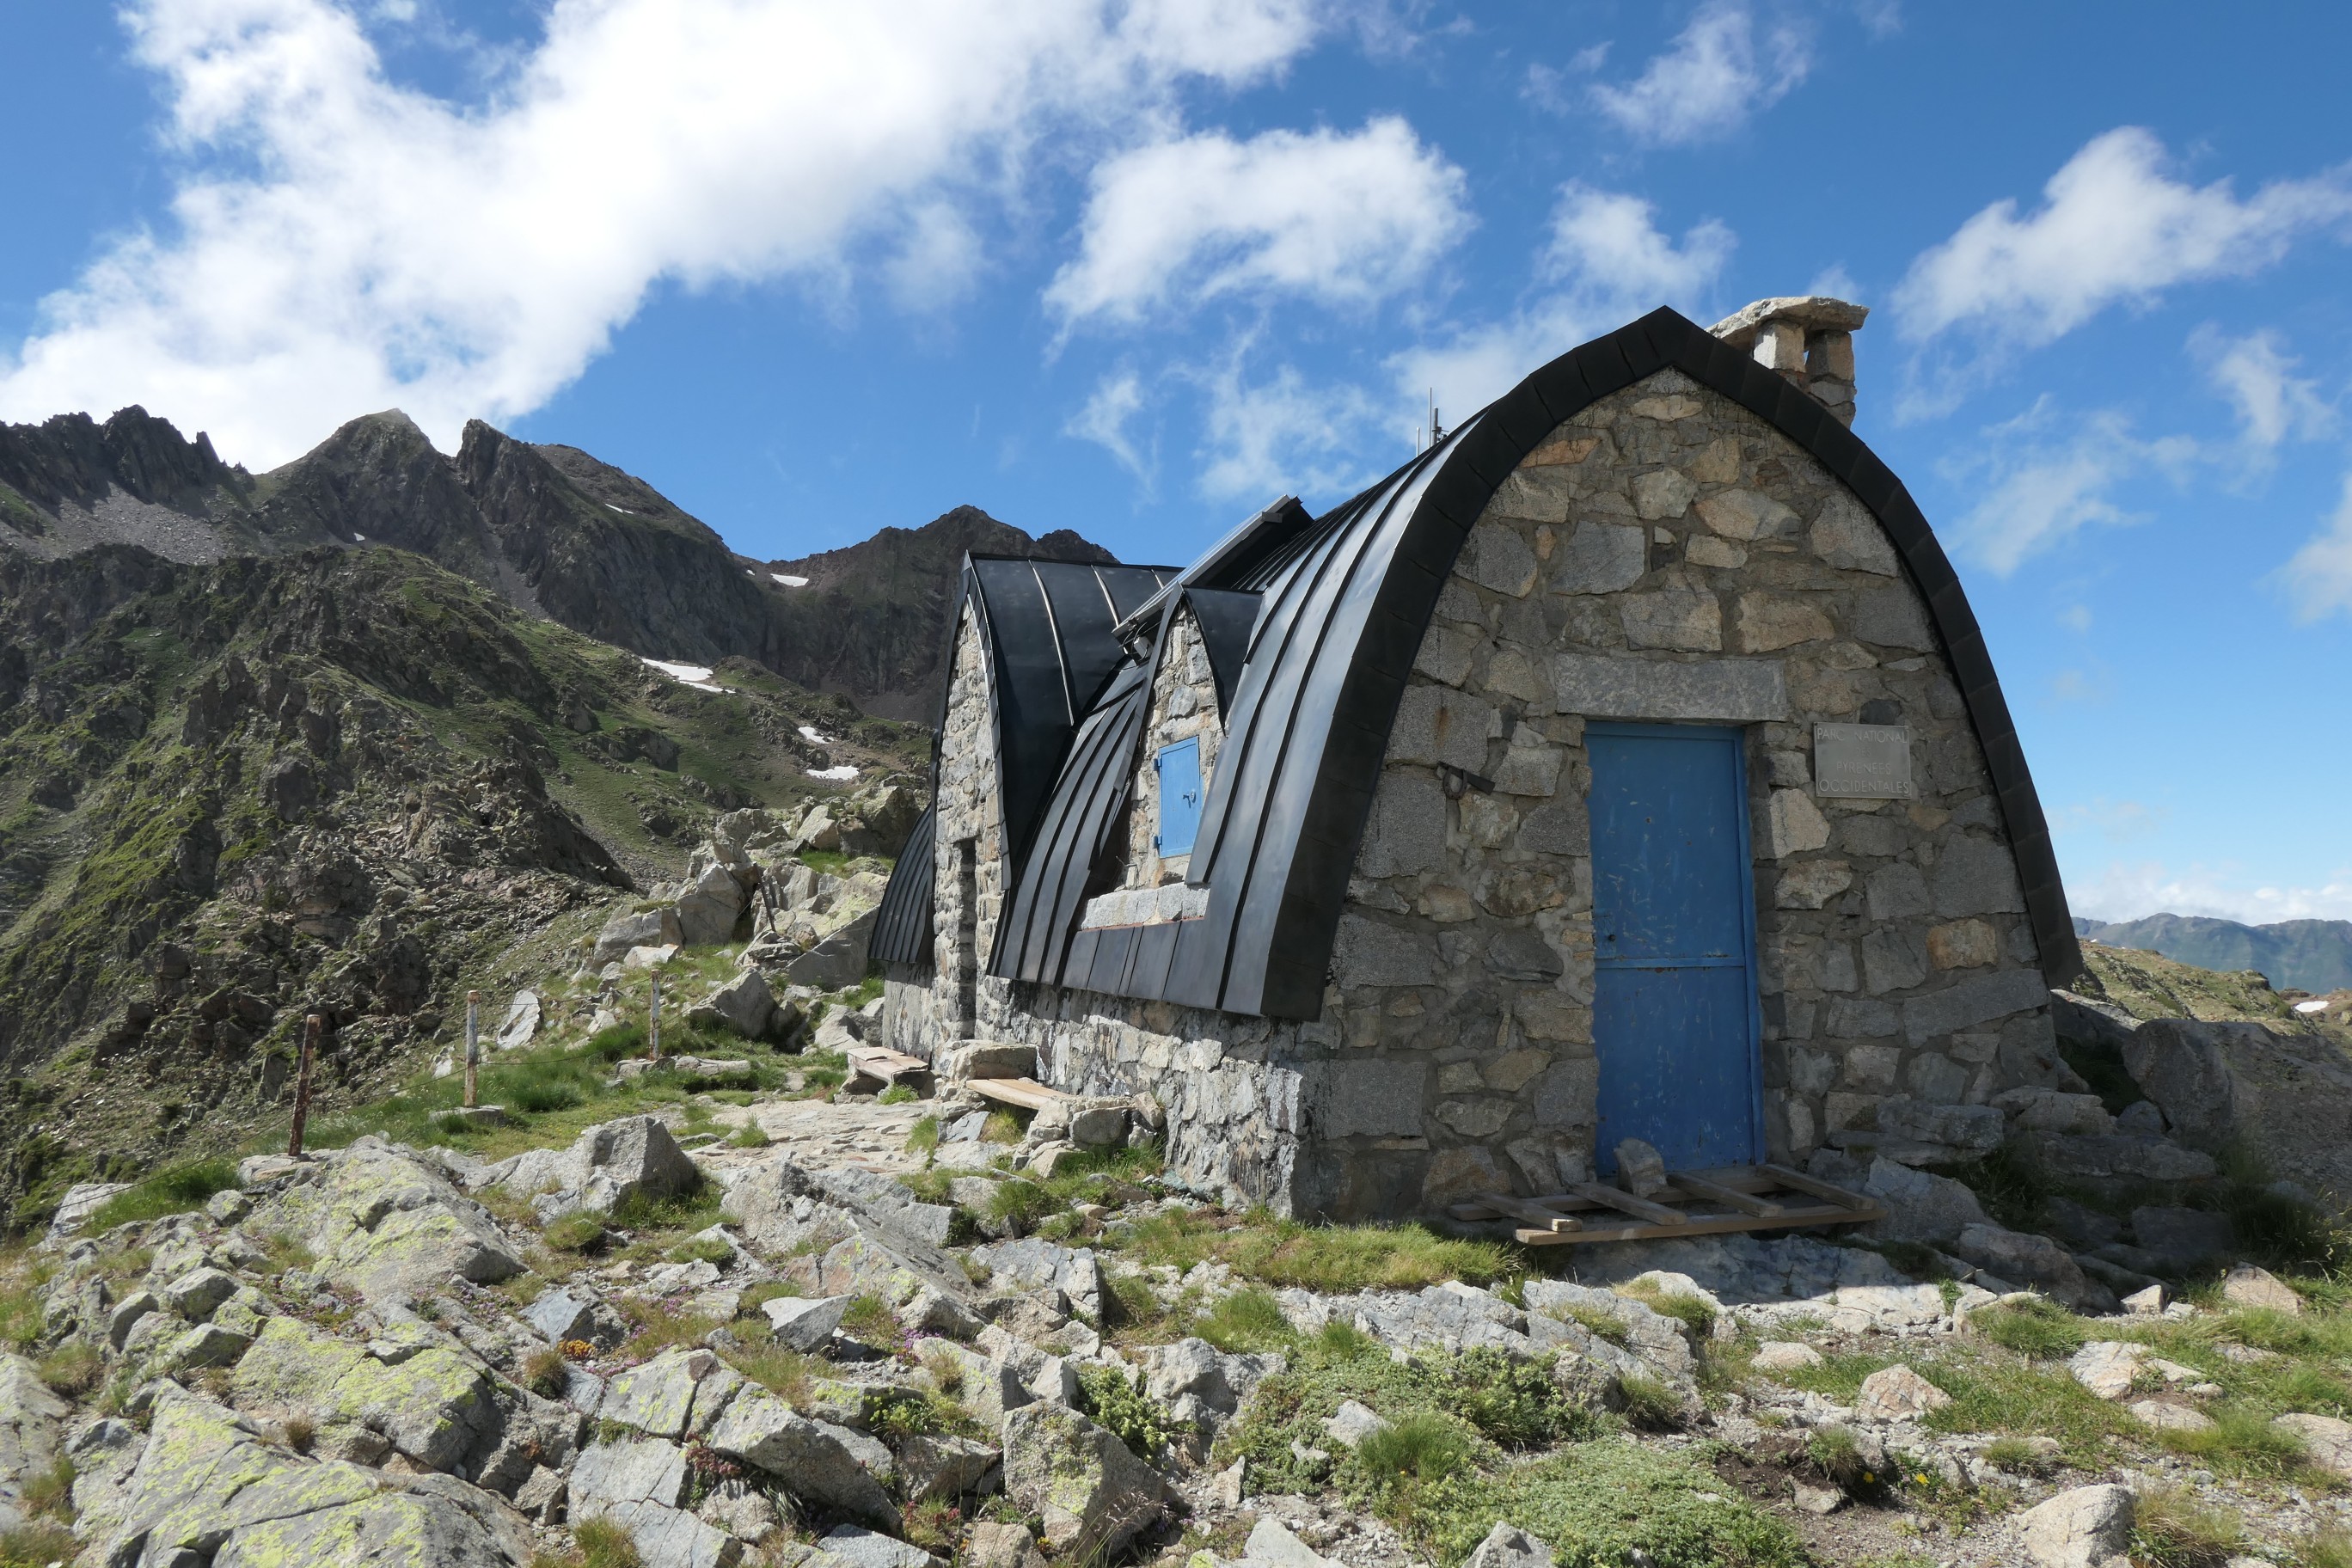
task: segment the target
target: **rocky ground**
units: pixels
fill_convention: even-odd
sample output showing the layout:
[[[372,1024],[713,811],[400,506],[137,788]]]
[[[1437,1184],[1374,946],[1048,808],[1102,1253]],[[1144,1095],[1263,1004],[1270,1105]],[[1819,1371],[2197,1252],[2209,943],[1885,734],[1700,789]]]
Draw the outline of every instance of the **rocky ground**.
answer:
[[[541,1114],[412,1121],[409,1142],[370,1134],[308,1158],[248,1157],[222,1190],[140,1219],[81,1206],[14,1262],[0,1311],[0,1561],[212,1568],[267,1563],[840,1568],[1039,1568],[1042,1561],[1539,1568],[1539,1564],[2168,1564],[2346,1562],[2352,1321],[2340,1287],[2237,1266],[2074,1310],[1950,1249],[1823,1234],[1536,1251],[1414,1229],[1315,1229],[1226,1211],[1158,1177],[1150,1103],[1079,1102],[1024,1123],[970,1091],[852,1093],[834,1050],[873,1022],[855,989],[812,999],[787,1055],[738,1039],[734,1056],[622,1074],[597,1047],[629,1024],[570,1045],[552,995],[547,1039],[515,1058],[586,1058],[611,1100]],[[591,972],[576,1004],[631,1005],[618,982]],[[1899,1219],[1937,1226],[1934,1192],[1895,1194]],[[625,1095],[651,1109],[570,1128]]]

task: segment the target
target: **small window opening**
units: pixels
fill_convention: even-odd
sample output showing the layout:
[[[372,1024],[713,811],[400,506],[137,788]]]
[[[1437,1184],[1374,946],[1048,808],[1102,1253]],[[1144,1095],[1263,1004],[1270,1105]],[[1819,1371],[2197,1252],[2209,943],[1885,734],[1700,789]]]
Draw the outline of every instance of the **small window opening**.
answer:
[[[1193,847],[1199,824],[1203,793],[1198,737],[1160,748],[1155,763],[1158,782],[1158,830],[1154,837],[1154,852],[1164,858],[1189,854]]]

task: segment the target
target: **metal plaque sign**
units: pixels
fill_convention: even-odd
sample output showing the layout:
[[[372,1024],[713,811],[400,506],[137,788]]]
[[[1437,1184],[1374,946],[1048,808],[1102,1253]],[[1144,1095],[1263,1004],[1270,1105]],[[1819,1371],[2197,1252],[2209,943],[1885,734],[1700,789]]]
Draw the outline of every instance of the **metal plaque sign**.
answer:
[[[1822,722],[1814,725],[1814,763],[1815,794],[1824,797],[1864,798],[1909,798],[1914,795],[1909,728],[1906,725],[1878,725]]]

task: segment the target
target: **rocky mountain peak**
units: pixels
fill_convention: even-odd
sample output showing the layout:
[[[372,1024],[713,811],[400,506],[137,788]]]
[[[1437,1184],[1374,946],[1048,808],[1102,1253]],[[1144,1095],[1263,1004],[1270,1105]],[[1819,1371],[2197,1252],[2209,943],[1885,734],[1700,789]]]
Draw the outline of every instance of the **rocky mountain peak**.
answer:
[[[66,503],[89,508],[117,486],[141,500],[161,504],[187,504],[215,488],[242,481],[245,472],[222,462],[205,432],[188,441],[172,424],[134,405],[117,411],[101,425],[85,412],[56,416],[39,425],[0,426],[0,484],[33,507],[50,511]],[[13,524],[27,511],[0,500],[0,509]]]

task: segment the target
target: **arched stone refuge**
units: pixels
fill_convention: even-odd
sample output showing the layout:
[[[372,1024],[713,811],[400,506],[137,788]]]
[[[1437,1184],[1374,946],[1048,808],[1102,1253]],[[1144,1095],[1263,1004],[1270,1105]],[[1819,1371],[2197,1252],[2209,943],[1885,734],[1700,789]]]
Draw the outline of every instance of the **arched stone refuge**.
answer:
[[[1545,1193],[1611,1168],[1619,1138],[1642,1137],[1679,1169],[1803,1160],[1821,1146],[1933,1134],[1936,1109],[2069,1078],[2054,1049],[2047,989],[2080,968],[2044,821],[1984,645],[1951,567],[1900,481],[1852,434],[1853,306],[1805,298],[1761,301],[1710,331],[1663,310],[1559,358],[1373,488],[1318,518],[1286,498],[1183,569],[968,562],[937,763],[935,808],[895,875],[877,929],[889,1044],[926,1058],[967,1037],[1034,1044],[1045,1082],[1076,1093],[1151,1093],[1166,1110],[1170,1174],[1206,1193],[1303,1216],[1402,1217],[1477,1192]]]

